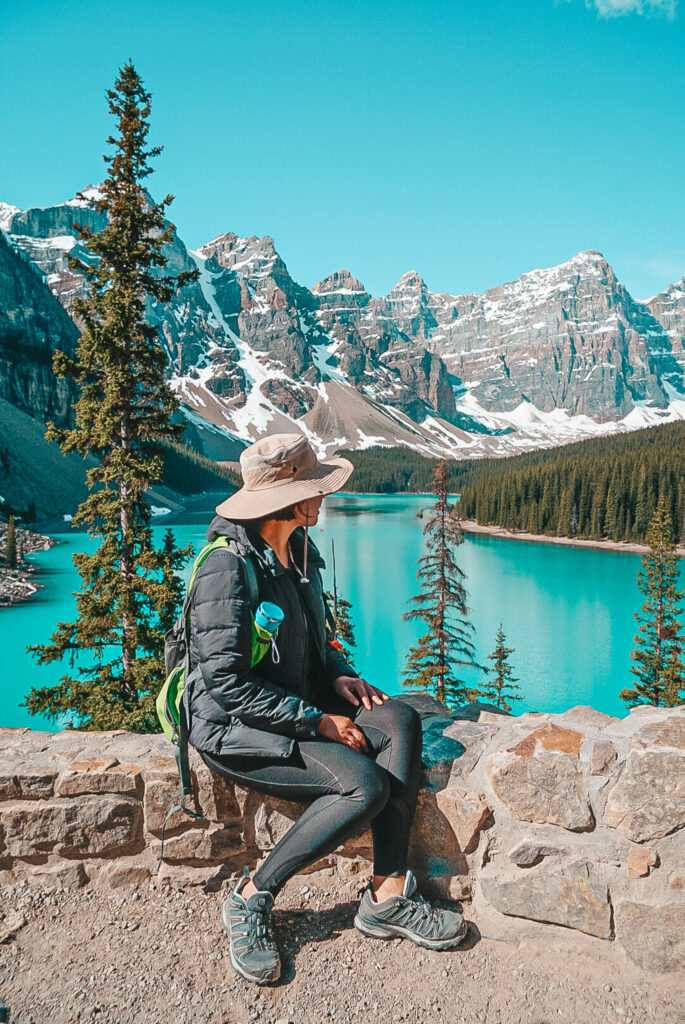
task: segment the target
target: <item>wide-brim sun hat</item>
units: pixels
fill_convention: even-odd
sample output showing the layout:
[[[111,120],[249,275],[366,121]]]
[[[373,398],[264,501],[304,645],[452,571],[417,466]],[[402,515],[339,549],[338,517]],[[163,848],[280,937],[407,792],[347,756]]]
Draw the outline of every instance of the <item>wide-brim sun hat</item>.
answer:
[[[350,461],[341,457],[320,461],[305,435],[293,433],[269,435],[248,446],[239,456],[243,487],[216,506],[216,512],[226,518],[243,520],[258,519],[308,499],[325,496],[341,489],[355,468]]]

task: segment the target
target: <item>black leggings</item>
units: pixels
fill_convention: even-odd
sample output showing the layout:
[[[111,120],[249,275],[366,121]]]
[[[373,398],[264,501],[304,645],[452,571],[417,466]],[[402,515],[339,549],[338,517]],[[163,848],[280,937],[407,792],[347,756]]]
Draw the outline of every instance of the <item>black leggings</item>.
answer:
[[[221,756],[203,752],[201,756],[211,770],[240,785],[287,800],[313,801],[271,852],[253,878],[256,888],[276,894],[286,880],[321,857],[331,852],[362,825],[371,822],[374,852],[374,872],[380,875],[405,874],[409,836],[420,784],[422,731],[418,714],[407,704],[392,699],[381,707],[373,706],[371,711],[349,705],[335,708],[335,713],[344,713],[355,721],[368,740],[371,756],[359,753],[344,745],[325,739],[296,742],[293,754],[287,759]]]

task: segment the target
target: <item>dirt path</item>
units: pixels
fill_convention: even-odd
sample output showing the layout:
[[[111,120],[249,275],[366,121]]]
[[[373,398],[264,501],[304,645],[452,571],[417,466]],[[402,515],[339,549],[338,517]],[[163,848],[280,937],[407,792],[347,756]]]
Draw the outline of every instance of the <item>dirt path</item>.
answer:
[[[327,891],[322,884],[291,883],[279,899],[274,917],[275,934],[283,955],[284,977],[275,987],[257,988],[236,977],[228,960],[228,941],[221,929],[219,911],[226,894],[164,888],[64,891],[13,886],[0,890],[0,899],[6,922],[17,912],[27,923],[0,947],[0,997],[10,1008],[12,1024],[226,1024],[316,1024],[338,1022],[481,1024],[605,1024],[682,1024],[685,987],[682,977],[649,975],[629,963],[617,949],[595,939],[581,951],[557,950],[553,928],[547,941],[504,942],[482,937],[474,924],[464,948],[446,953],[425,952],[407,941],[375,942],[359,935],[352,926],[359,882]]]

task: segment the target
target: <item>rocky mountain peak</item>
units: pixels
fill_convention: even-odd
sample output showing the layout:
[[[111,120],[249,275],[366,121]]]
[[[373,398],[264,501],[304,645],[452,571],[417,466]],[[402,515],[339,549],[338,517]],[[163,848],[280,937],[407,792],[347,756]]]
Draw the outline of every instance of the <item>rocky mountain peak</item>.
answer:
[[[340,269],[322,280],[316,283],[311,290],[314,294],[322,296],[335,294],[342,295],[353,293],[364,294],[368,294],[360,281],[352,276],[348,270]]]
[[[64,205],[76,207],[88,207],[91,202],[99,199],[103,197],[102,188],[104,183],[101,182],[96,185],[88,184],[84,189],[80,190],[79,194],[66,202]],[[145,190],[146,199],[149,204],[153,201],[149,192]]]
[[[14,215],[21,212],[19,207],[4,202],[0,202],[0,229],[7,231],[9,231],[12,219]]]
[[[215,257],[222,267],[239,271],[245,275],[257,265],[263,268],[266,264],[271,266],[280,258],[276,252],[273,239],[269,236],[257,236],[241,237],[232,232],[225,232],[196,250],[204,258]]]
[[[670,299],[674,301],[685,301],[685,275],[680,280],[669,285],[660,293],[654,296],[650,299],[646,300],[646,304],[649,305],[654,301],[658,299]]]
[[[412,292],[423,291],[426,287],[424,279],[414,270],[410,270],[404,274],[393,287],[388,294],[390,296],[406,292]]]
[[[647,300],[644,304],[658,323],[664,327],[673,355],[681,368],[685,371],[685,275],[678,282],[668,285],[664,291]]]
[[[578,253],[566,261],[548,268],[539,268],[525,273],[515,280],[488,290],[484,293],[484,297],[492,295],[505,293],[509,295],[525,293],[529,301],[538,303],[548,301],[551,293],[561,288],[565,283],[582,281],[588,283],[593,281],[614,287],[617,282],[613,270],[603,255],[599,251],[587,250]]]

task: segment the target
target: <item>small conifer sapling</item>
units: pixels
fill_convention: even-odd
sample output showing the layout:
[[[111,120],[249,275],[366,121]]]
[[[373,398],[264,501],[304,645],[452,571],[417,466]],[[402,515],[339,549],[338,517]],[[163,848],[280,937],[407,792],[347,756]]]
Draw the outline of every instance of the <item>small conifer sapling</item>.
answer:
[[[679,617],[684,592],[677,589],[679,575],[678,560],[675,555],[672,521],[663,495],[661,494],[647,532],[649,551],[643,556],[637,578],[638,587],[646,599],[640,612],[633,615],[640,625],[634,639],[636,645],[631,655],[631,671],[636,677],[634,688],[624,688],[619,695],[628,707],[645,704],[673,706],[682,703],[685,684],[685,667],[683,663],[684,638]]]
[[[520,689],[518,685],[518,677],[514,676],[509,660],[510,655],[515,653],[515,649],[506,647],[506,639],[501,622],[496,637],[496,644],[492,653],[488,655],[488,660],[493,663],[477,692],[477,696],[508,712],[512,710],[509,702],[523,700],[522,696],[516,692]]]

